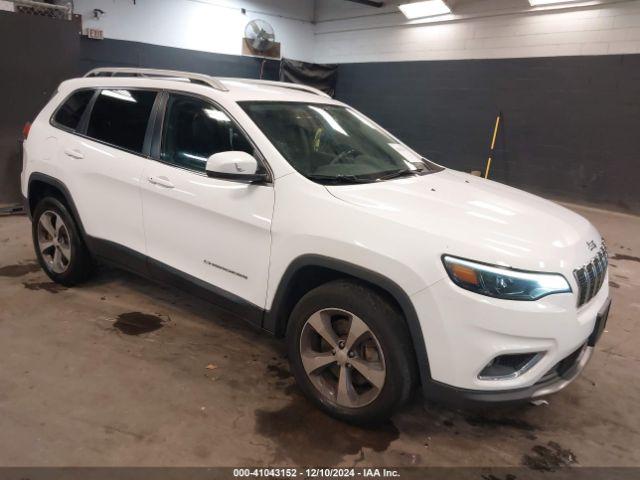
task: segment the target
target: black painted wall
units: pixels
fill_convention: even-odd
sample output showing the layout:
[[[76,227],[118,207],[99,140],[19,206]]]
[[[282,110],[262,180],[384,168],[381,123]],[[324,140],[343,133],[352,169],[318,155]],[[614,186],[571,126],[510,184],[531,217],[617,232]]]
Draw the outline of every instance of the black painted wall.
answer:
[[[269,80],[278,80],[280,61],[268,60],[263,64],[263,59],[243,56],[220,54],[160,46],[136,42],[109,39],[101,40],[92,40],[82,36],[80,43],[80,55],[78,63],[78,74],[82,75],[92,68],[121,66],[128,67],[160,68],[195,72],[225,77],[259,78],[262,71],[262,78]]]
[[[504,112],[504,123],[499,136],[491,177],[505,183],[549,196],[640,213],[640,55],[604,56],[350,64],[339,65],[336,96],[371,116],[425,156],[459,170],[483,170],[494,120],[499,110]],[[18,200],[18,177],[20,166],[17,145],[22,125],[36,114],[59,82],[99,66],[134,66],[179,69],[224,76],[278,79],[279,62],[239,56],[208,53],[118,40],[91,40],[77,35],[78,25],[71,22],[0,12],[0,48],[3,70],[0,80],[3,112],[0,116],[0,203]]]
[[[72,76],[76,70],[79,53],[79,23],[16,13],[0,12],[0,190],[0,204],[14,203],[20,201],[19,185],[19,176],[21,169],[21,159],[18,141],[22,136],[22,128],[27,121],[31,121],[38,112],[46,103],[61,81]]]
[[[507,184],[552,197],[640,213],[640,55],[613,55],[547,58],[345,64],[339,65],[336,97],[364,112],[428,158],[456,169],[467,171],[484,169],[495,117],[500,110],[504,113],[503,127],[499,135],[491,174],[491,178]]]
[[[251,78],[278,79],[280,62],[240,56],[209,53],[140,43],[107,39],[99,41],[81,37],[79,20],[72,22],[28,15],[0,12],[0,54],[2,69],[0,77],[1,106],[0,117],[0,205],[20,202],[19,179],[21,164],[18,142],[24,123],[32,120],[48,100],[59,83],[66,79],[83,75],[92,68],[106,66],[131,66],[182,70],[222,76]]]

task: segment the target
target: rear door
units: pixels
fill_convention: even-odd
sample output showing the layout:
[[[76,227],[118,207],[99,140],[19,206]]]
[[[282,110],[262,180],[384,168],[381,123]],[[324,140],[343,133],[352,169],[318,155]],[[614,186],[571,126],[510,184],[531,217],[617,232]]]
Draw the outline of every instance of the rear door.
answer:
[[[61,141],[61,154],[67,164],[66,172],[72,172],[67,181],[84,227],[98,254],[114,254],[132,251],[145,254],[145,247],[140,190],[140,182],[145,164],[148,160],[144,155],[145,139],[151,134],[147,132],[150,116],[158,92],[150,90],[122,89],[101,89],[96,91],[90,103],[89,109],[80,122],[76,135],[64,135]]]
[[[259,156],[253,145],[227,112],[205,99],[184,94],[166,94],[163,105],[164,116],[156,127],[156,141],[152,153],[154,161],[150,161],[145,171],[142,192],[147,251],[151,264],[200,284],[204,283],[204,287],[251,309],[255,306],[264,307],[269,263],[271,222],[274,200],[273,184],[254,184],[208,177],[205,172],[206,158],[215,153],[232,150],[241,150]]]

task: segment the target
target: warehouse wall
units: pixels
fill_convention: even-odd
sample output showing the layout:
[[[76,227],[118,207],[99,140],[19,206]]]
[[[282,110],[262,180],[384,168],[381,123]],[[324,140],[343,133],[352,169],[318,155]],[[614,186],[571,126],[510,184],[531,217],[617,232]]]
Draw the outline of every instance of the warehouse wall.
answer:
[[[102,66],[135,66],[177,69],[223,76],[274,79],[278,79],[279,61],[267,60],[239,55],[239,47],[243,31],[234,33],[233,42],[238,48],[238,54],[234,55],[163,46],[131,41],[114,39],[92,40],[80,36],[80,19],[72,22],[16,13],[0,11],[0,55],[6,67],[6,74],[0,75],[0,89],[3,93],[2,113],[0,117],[0,205],[20,202],[19,177],[21,166],[18,144],[24,123],[33,119],[46,102],[59,83],[65,79],[84,74],[92,68]],[[134,2],[115,2],[111,1],[102,2],[102,9],[113,15],[115,6],[123,11]],[[76,7],[81,10],[89,7],[88,2],[76,0]],[[137,0],[137,6],[144,6],[148,9],[153,3],[143,0]],[[131,25],[132,18],[119,18],[123,25]],[[238,11],[232,10],[244,22],[249,21]],[[226,17],[218,18],[219,22],[228,21]],[[247,5],[255,2],[234,2]]]
[[[211,75],[250,78],[277,79],[279,70],[279,61],[236,55],[230,55],[160,46],[137,42],[108,39],[98,41],[82,37],[80,41],[80,51],[77,63],[77,75],[83,75],[92,68],[108,66],[123,66],[172,69],[209,74]]]
[[[533,11],[526,0],[478,0],[474,2],[449,0],[455,14],[427,20],[408,21],[396,8],[400,0],[389,0],[384,8],[376,9],[337,0],[323,0],[316,9],[316,62],[339,62],[337,97],[367,113],[424,155],[450,167],[463,170],[482,170],[486,161],[492,126],[499,110],[505,113],[491,178],[548,196],[601,205],[640,213],[640,198],[636,187],[640,179],[640,110],[640,1],[604,0]]]
[[[20,201],[19,184],[19,176],[21,169],[21,159],[18,141],[22,136],[22,128],[27,121],[31,121],[49,99],[61,81],[74,75],[76,69],[79,50],[79,23],[0,11],[0,57],[3,69],[0,78],[0,204],[10,204]]]
[[[483,168],[492,124],[498,111],[504,111],[504,129],[500,134],[493,179],[541,193],[640,212],[640,197],[634,194],[634,185],[640,181],[639,162],[640,92],[639,54],[640,0],[590,0],[602,4],[525,13],[527,0],[479,0],[461,3],[453,18],[408,22],[397,10],[398,0],[387,0],[388,6],[378,10],[342,0],[318,0],[315,4],[310,0],[136,0],[75,0],[76,11],[84,16],[83,25],[102,28],[107,38],[101,42],[78,37],[64,55],[50,52],[65,45],[29,36],[29,41],[15,42],[23,36],[0,25],[10,62],[19,62],[11,69],[19,77],[20,68],[53,60],[52,74],[37,76],[36,83],[13,81],[11,99],[27,94],[30,101],[16,101],[15,118],[0,117],[10,128],[1,142],[12,147],[0,153],[1,181],[11,177],[13,187],[0,190],[3,199],[16,194],[19,160],[14,146],[23,122],[36,112],[34,92],[48,92],[59,79],[84,73],[95,66],[120,65],[174,68],[214,74],[258,78],[263,66],[261,59],[240,56],[242,29],[249,19],[259,17],[273,22],[285,56],[307,60],[340,63],[337,96],[368,113],[423,154],[446,165],[464,170]],[[277,78],[278,61],[264,63],[263,78]],[[106,11],[100,20],[91,20],[93,7]],[[46,27],[25,28],[20,31],[48,32]],[[44,46],[36,54],[27,48],[38,43]],[[42,53],[46,60],[32,60]],[[454,6],[463,0],[448,0]]]
[[[480,0],[462,3],[456,8],[456,0],[449,0],[454,7],[455,14],[431,19],[409,21],[396,9],[401,0],[388,0],[386,8],[374,9],[338,0],[318,1],[315,50],[315,61],[322,63],[339,63],[422,60],[508,58],[616,54],[640,53],[640,1],[600,0],[572,5],[568,4],[553,8],[530,8],[526,0]]]
[[[314,36],[311,22],[313,14],[313,0],[140,0],[134,1],[92,0],[75,0],[74,5],[75,12],[82,15],[84,27],[103,29],[106,38],[231,55],[240,55],[242,51],[242,41],[245,25],[252,19],[263,18],[274,27],[277,41],[282,43],[281,52],[283,56],[301,60],[310,59],[313,53]],[[93,11],[96,7],[106,12],[99,20],[93,19]],[[247,12],[242,14],[243,7]]]
[[[640,134],[640,55],[593,56],[447,61],[339,64],[336,96],[366,113],[424,155],[446,166],[465,171],[484,170],[494,120],[499,111],[504,111],[504,121],[499,136],[491,177],[496,180],[534,192],[562,199],[592,203],[640,213]]]

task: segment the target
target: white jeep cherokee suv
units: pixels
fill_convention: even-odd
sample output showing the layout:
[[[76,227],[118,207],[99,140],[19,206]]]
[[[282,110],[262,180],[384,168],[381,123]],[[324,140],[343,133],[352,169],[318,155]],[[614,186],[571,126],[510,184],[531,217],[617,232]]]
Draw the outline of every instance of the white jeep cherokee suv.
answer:
[[[419,384],[427,398],[459,398],[491,402],[530,399],[558,391],[574,379],[586,364],[606,321],[610,303],[607,276],[607,254],[601,236],[588,221],[560,206],[513,188],[442,167],[425,159],[362,114],[312,88],[298,85],[144,69],[98,69],[79,79],[66,80],[33,123],[24,145],[22,190],[33,225],[33,239],[38,260],[51,279],[67,286],[86,280],[95,261],[103,261],[198,293],[267,331],[286,338],[291,369],[302,391],[323,410],[340,419],[361,422],[388,416]]]

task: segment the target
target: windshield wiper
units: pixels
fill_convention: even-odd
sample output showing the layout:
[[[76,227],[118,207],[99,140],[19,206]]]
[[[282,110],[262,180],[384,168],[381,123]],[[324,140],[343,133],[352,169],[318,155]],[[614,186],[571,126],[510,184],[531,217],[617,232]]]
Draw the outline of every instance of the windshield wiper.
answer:
[[[311,180],[315,180],[323,182],[331,182],[348,184],[351,183],[371,183],[375,181],[375,179],[369,178],[360,177],[353,175],[347,175],[343,174],[333,175],[311,174],[306,177]]]
[[[377,178],[376,181],[382,181],[400,177],[404,176],[415,175],[419,174],[422,170],[415,170],[406,168],[408,169],[402,169],[396,170]]]

